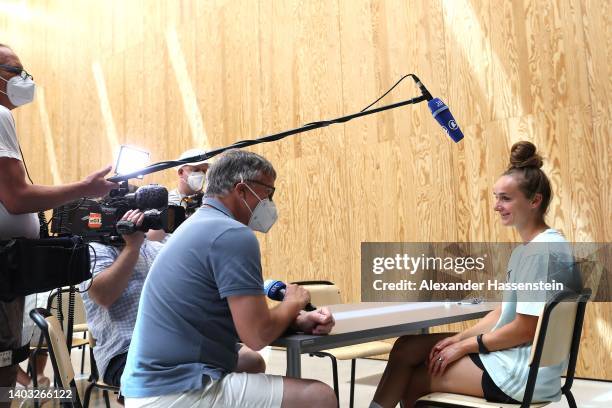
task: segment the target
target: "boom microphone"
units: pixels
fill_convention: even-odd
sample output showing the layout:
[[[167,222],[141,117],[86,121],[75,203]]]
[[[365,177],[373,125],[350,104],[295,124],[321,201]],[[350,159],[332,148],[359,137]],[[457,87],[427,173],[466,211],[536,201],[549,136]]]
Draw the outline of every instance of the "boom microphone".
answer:
[[[269,279],[264,282],[264,291],[267,297],[273,300],[278,301],[283,301],[286,291],[286,285],[283,281]],[[305,311],[313,311],[317,309],[309,302],[304,308]]]
[[[429,91],[425,87],[417,76],[413,74],[409,74],[421,91],[422,95],[428,102],[428,106],[433,116],[452,139],[456,143],[463,139],[464,137],[447,105],[438,98],[433,98]]]
[[[438,98],[434,98],[428,101],[428,106],[431,111],[433,116],[451,138],[456,143],[463,139],[464,137],[451,112],[446,104]]]

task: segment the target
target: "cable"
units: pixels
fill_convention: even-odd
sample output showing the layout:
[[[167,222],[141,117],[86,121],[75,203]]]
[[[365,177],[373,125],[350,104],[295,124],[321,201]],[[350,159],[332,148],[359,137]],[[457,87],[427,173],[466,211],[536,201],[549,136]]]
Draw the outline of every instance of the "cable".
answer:
[[[89,243],[85,244],[87,245],[92,252],[93,252],[94,256],[93,264],[91,265],[90,270],[91,271],[92,271],[92,276],[90,280],[89,281],[89,285],[83,290],[78,290],[77,289],[78,293],[84,293],[88,291],[91,287],[93,283],[95,276],[93,273],[95,270],[96,265],[97,261],[97,254],[94,247]]]
[[[27,177],[31,184],[34,184],[29,174],[29,172],[26,163],[25,158],[22,151],[20,144],[18,143],[19,150],[21,155],[22,161],[23,164],[26,172]]]
[[[50,236],[48,226],[51,220],[47,221],[44,211],[39,211],[38,214],[40,231],[39,232],[39,236],[43,238],[49,238]],[[20,144],[18,142],[18,146],[24,168],[26,172],[27,178],[33,186],[34,184],[28,170],[24,155],[21,148]]]
[[[388,90],[381,96],[373,102],[360,111],[360,112],[364,112],[365,111],[378,102],[388,94],[397,86],[398,86],[400,82],[402,82],[405,78],[413,76],[413,74],[407,74],[402,77]]]

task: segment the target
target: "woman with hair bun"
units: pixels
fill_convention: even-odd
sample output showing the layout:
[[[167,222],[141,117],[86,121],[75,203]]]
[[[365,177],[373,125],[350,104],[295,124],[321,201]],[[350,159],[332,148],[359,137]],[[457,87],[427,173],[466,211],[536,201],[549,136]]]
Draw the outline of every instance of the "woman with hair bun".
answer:
[[[447,333],[403,336],[396,341],[370,407],[394,407],[401,400],[405,407],[412,407],[418,398],[431,392],[448,392],[483,397],[492,402],[517,403],[522,400],[528,375],[528,362],[539,316],[543,310],[548,292],[527,295],[508,290],[501,305],[489,313],[474,326],[460,333]],[[563,236],[545,222],[545,218],[552,196],[549,179],[541,169],[543,161],[532,142],[522,141],[512,145],[509,166],[492,187],[495,198],[494,210],[498,213],[502,224],[516,229],[523,243],[514,249],[508,264],[508,282],[540,281],[563,280],[556,265],[572,263],[571,249]],[[540,368],[532,401],[560,400],[561,377],[567,362],[558,366]]]

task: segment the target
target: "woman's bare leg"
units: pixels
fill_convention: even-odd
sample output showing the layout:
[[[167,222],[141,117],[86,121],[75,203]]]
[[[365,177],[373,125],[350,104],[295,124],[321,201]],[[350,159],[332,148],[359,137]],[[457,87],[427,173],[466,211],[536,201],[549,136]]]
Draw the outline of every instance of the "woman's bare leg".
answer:
[[[417,368],[425,363],[432,348],[435,344],[444,338],[453,335],[452,333],[445,333],[441,334],[435,334],[404,336],[400,338],[396,341],[390,354],[388,362],[374,396],[374,401],[382,406],[391,408],[395,406],[406,393],[407,388],[410,384],[414,376],[414,372]]]
[[[406,408],[413,407],[416,400],[422,396],[432,392],[449,392],[480,397],[484,396],[481,384],[483,372],[468,356],[465,356],[449,365],[442,375],[431,376],[428,372],[427,366],[423,364],[418,367],[414,370],[410,381],[402,398],[403,403]]]

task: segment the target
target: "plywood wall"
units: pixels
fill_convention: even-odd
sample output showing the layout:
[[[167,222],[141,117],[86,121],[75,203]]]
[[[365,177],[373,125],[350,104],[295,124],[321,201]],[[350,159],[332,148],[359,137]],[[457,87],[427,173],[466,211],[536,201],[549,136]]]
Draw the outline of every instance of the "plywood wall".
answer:
[[[268,235],[260,236],[266,276],[287,280],[330,279],[339,285],[347,302],[360,300],[360,242],[365,241],[504,241],[519,239],[511,230],[502,227],[492,209],[491,185],[505,167],[511,143],[524,139],[535,141],[547,159],[545,167],[556,191],[548,221],[575,241],[610,242],[612,205],[610,131],[612,116],[612,5],[606,0],[507,1],[474,0],[186,1],[137,0],[87,1],[1,1],[0,6],[0,42],[11,44],[39,85],[36,103],[14,110],[20,139],[31,175],[37,183],[52,184],[77,180],[113,160],[118,144],[129,143],[151,150],[153,162],[174,158],[187,148],[220,146],[361,110],[406,73],[417,73],[433,94],[447,101],[467,138],[455,145],[432,120],[425,104],[402,108],[253,148],[274,162],[279,174],[277,200],[281,219]],[[611,306],[589,305],[583,350],[578,375],[612,379],[609,357],[612,353]],[[419,94],[407,80],[382,102],[387,104]],[[169,171],[144,179],[170,186],[175,183],[175,172]]]

